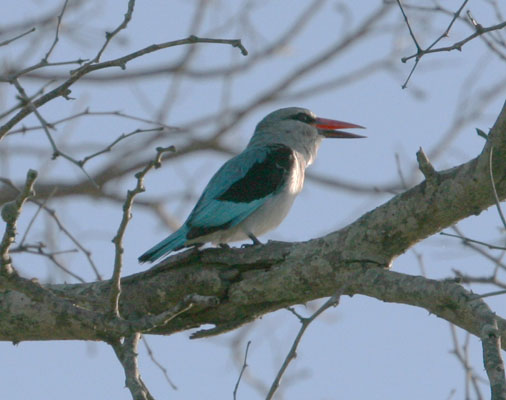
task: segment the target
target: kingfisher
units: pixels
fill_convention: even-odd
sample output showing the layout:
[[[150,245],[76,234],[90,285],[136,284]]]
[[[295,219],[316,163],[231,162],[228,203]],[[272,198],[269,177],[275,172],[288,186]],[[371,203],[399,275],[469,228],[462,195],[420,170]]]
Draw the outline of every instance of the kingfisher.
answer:
[[[254,245],[261,244],[257,237],[277,227],[287,215],[297,194],[302,190],[306,168],[313,163],[323,138],[365,138],[363,136],[339,130],[364,127],[346,122],[317,117],[311,110],[298,107],[281,108],[270,113],[259,122],[246,148],[239,154],[227,161],[214,175],[210,180],[189,216],[180,228],[140,256],[139,262],[152,262],[173,251],[192,246],[200,246],[208,242],[223,246],[230,242],[252,239]]]

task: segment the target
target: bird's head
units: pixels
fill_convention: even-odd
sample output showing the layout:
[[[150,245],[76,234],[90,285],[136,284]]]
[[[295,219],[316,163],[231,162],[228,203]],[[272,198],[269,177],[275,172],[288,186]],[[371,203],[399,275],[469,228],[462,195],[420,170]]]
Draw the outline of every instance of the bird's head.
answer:
[[[317,117],[313,112],[305,108],[293,107],[279,109],[267,115],[256,127],[255,133],[250,142],[250,145],[262,145],[276,143],[280,143],[288,146],[304,154],[309,164],[313,161],[320,143],[323,138],[365,138],[363,136],[343,131],[340,129],[363,128],[362,126],[346,122]]]

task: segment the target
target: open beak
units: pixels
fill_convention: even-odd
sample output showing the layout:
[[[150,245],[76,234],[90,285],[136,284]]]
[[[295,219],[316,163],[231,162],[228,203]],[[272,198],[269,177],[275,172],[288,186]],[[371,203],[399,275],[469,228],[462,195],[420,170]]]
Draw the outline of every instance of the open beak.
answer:
[[[322,118],[316,118],[315,125],[319,132],[319,133],[327,138],[365,138],[366,136],[359,135],[342,131],[338,129],[344,129],[357,128],[366,129],[362,126],[346,122],[328,119]]]

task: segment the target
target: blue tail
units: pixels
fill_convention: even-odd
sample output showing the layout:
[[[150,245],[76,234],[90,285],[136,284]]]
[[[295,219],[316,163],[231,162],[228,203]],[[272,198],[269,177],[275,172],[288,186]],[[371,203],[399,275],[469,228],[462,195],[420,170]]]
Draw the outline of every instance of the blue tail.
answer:
[[[183,247],[187,241],[186,236],[188,230],[184,224],[182,227],[162,241],[147,251],[138,258],[139,262],[143,263],[147,261],[152,262],[158,259],[164,255],[172,251],[177,250]]]

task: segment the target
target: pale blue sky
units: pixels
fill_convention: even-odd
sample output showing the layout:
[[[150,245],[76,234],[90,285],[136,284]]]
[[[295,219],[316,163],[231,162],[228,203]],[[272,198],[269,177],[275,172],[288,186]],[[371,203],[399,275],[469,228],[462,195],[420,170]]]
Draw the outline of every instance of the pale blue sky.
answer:
[[[310,73],[288,93],[349,73],[390,54],[396,71],[379,71],[362,80],[314,96],[276,101],[260,106],[225,138],[227,146],[239,152],[247,142],[258,120],[276,108],[295,105],[309,108],[319,115],[365,125],[367,140],[325,142],[310,172],[363,185],[378,186],[398,181],[397,153],[405,176],[411,176],[420,145],[430,154],[457,117],[477,110],[481,94],[504,76],[504,62],[489,54],[480,39],[468,44],[462,51],[425,57],[405,90],[400,88],[412,65],[398,60],[414,50],[397,8],[393,6],[386,18],[376,26],[375,36]],[[285,399],[446,399],[455,388],[455,399],[463,398],[464,371],[450,352],[452,345],[448,323],[422,310],[358,296],[342,299],[340,307],[328,311],[310,327],[301,343],[297,358],[290,366],[281,392]],[[34,342],[18,344],[1,343],[0,399],[129,399],[122,370],[109,346],[99,343],[69,342]],[[190,341],[186,332],[168,337],[149,337],[150,344],[180,390],[173,392],[141,347],[141,374],[157,399],[230,399],[240,368],[233,360],[229,341],[240,333],[236,331],[216,338]],[[230,105],[242,107],[275,85],[282,76],[323,51],[328,45],[351,31],[382,2],[369,0],[361,2],[325,2],[312,21],[284,50],[235,78],[229,94]],[[305,241],[338,229],[391,197],[336,191],[309,180],[283,225],[260,239]],[[160,104],[169,85],[168,77],[158,76],[152,79],[104,84],[77,84],[72,88],[73,103],[59,99],[41,109],[47,120],[57,119],[90,106],[95,111],[116,110],[154,120],[153,109]],[[250,21],[227,23],[237,12],[235,2],[211,1],[198,35],[242,39],[252,58],[257,50],[277,37],[309,3],[280,0],[260,3],[252,8]],[[104,60],[131,52],[147,45],[186,37],[196,2],[151,0],[137,3],[133,21],[104,54]],[[254,322],[254,329],[245,328],[241,357],[247,340],[251,340],[247,372],[269,387],[300,325],[288,311],[279,311]],[[92,252],[105,278],[112,273],[113,248],[110,241],[119,222],[121,209],[116,205],[84,198],[61,207],[61,216]],[[59,43],[54,54],[54,61],[94,56],[105,32],[117,25],[125,11],[127,2],[89,2],[83,8],[83,17],[65,16]],[[193,200],[182,202],[169,196],[184,189],[189,178],[196,196],[227,156],[200,154],[153,172],[147,177],[145,198],[167,196],[166,210],[182,222],[193,205]],[[491,264],[471,251],[466,253],[457,241],[435,235],[415,247],[423,253],[427,274],[432,278],[451,277],[453,268],[479,275],[492,270]],[[223,97],[221,82],[194,79],[182,81],[178,99],[165,122],[176,127],[218,111]],[[0,144],[28,149],[41,143],[47,152],[44,163],[20,154],[8,168],[0,162],[0,176],[22,179],[29,167],[41,170],[41,180],[82,178],[82,172],[62,159],[50,161],[51,150],[41,132],[5,140]],[[504,88],[471,122],[464,125],[444,156],[433,160],[437,169],[453,167],[477,155],[484,144],[473,128],[488,129],[492,124],[504,100]],[[58,143],[106,144],[122,133],[147,126],[134,121],[110,117],[89,117],[58,129]],[[170,233],[153,215],[136,208],[125,239],[125,276],[148,267],[136,264],[138,255]],[[0,27],[59,7],[61,0],[8,0],[3,3]],[[216,45],[201,45],[192,68],[202,71],[242,60],[237,49]],[[495,208],[462,222],[464,233],[483,240],[497,240],[499,224]],[[68,280],[38,259],[18,258],[25,274],[43,279]],[[186,48],[172,48],[129,63],[127,72],[163,61],[173,62]],[[431,42],[448,21],[437,16],[413,27],[425,45]],[[420,273],[416,258],[409,252],[395,260],[393,270],[416,275]],[[472,14],[485,25],[496,23],[484,1],[471,2]],[[23,67],[42,59],[51,41],[45,40],[23,57]],[[80,275],[93,279],[84,256],[72,255],[66,259]],[[472,336],[470,356],[478,372],[485,376],[480,359],[481,349],[478,339]],[[0,60],[20,60],[22,46],[0,47]],[[239,390],[239,399],[262,398],[245,378]],[[12,103],[12,93],[3,84],[0,108],[7,108]],[[504,297],[487,300],[498,314],[505,313]],[[469,34],[470,30],[458,24],[448,44]],[[133,177],[109,186],[110,190],[133,188]],[[21,232],[35,210],[28,207],[20,226]],[[182,139],[169,135],[162,145],[181,144]],[[215,126],[203,126],[192,134],[207,135]],[[66,36],[66,27],[81,25],[76,34]],[[32,93],[39,82],[21,80]],[[154,148],[139,149],[139,157],[154,153]],[[89,163],[90,172],[104,161],[98,159]],[[461,3],[449,0],[445,6],[453,10]],[[33,240],[44,234],[41,228],[33,232]],[[344,4],[348,9],[343,15],[338,12]],[[26,125],[35,124],[34,119],[26,119]],[[136,138],[124,145],[135,145]]]

